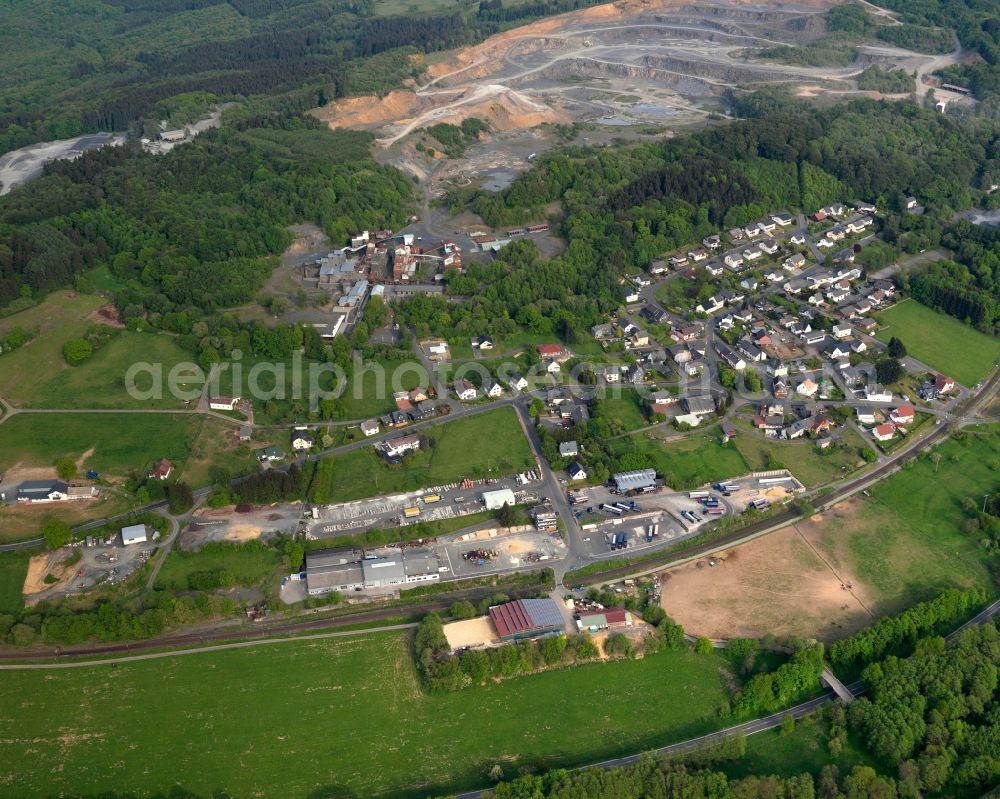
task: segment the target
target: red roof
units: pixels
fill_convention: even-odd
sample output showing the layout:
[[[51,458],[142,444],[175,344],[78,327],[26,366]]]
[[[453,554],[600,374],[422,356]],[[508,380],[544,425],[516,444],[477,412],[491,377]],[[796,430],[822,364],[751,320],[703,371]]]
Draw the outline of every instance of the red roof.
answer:
[[[626,624],[626,610],[622,608],[614,608],[603,611],[606,620],[609,625]]]
[[[891,437],[895,431],[894,425],[890,423],[883,423],[875,428],[874,431],[877,436],[886,437]]]
[[[562,347],[557,344],[544,344],[542,345],[538,345],[537,350],[539,355],[548,356],[559,355],[562,351]]]
[[[954,381],[952,378],[939,374],[935,376],[935,387],[940,390],[950,389],[954,387]]]
[[[891,415],[895,418],[904,419],[908,419],[914,417],[914,411],[913,406],[901,406],[893,411]]]
[[[489,608],[489,614],[501,638],[514,634],[534,629],[534,625],[525,611],[521,600]]]

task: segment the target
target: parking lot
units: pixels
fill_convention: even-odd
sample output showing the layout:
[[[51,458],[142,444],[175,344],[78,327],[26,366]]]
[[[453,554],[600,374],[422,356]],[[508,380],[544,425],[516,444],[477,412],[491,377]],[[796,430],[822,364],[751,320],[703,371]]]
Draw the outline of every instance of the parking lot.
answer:
[[[349,534],[373,528],[388,528],[419,522],[433,522],[476,513],[485,509],[481,496],[483,492],[508,488],[514,492],[519,502],[530,503],[537,501],[537,495],[533,490],[539,483],[540,477],[537,472],[527,472],[510,477],[493,481],[479,480],[433,487],[410,492],[316,508],[319,520],[310,522],[307,537],[311,539],[334,537],[339,534]]]
[[[727,481],[727,491],[718,490],[709,485],[687,492],[677,492],[665,487],[656,492],[627,498],[613,493],[604,486],[585,489],[587,500],[574,505],[574,512],[578,513],[586,552],[592,558],[602,557],[613,551],[627,550],[631,554],[645,550],[677,544],[701,532],[702,528],[714,519],[746,511],[751,502],[764,500],[773,504],[784,501],[803,487],[788,471],[763,476],[747,475]],[[690,494],[707,492],[708,503],[717,503],[722,513],[710,514],[705,505]],[[636,507],[617,515],[602,509],[602,505],[624,505],[631,508],[633,502]],[[658,536],[650,537],[650,528],[657,525]]]

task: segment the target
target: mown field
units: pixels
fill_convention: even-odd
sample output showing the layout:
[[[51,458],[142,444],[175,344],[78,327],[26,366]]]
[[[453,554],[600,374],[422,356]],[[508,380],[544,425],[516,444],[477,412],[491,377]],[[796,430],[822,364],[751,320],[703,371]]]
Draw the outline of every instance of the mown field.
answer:
[[[707,429],[694,431],[681,440],[664,442],[654,434],[642,433],[611,441],[611,451],[619,457],[630,452],[643,453],[649,457],[654,467],[665,479],[667,484],[676,490],[690,489],[708,482],[740,476],[748,471],[747,463],[734,445],[721,445],[721,433],[718,425]]]
[[[1000,356],[1000,339],[985,335],[951,317],[933,310],[913,300],[906,300],[875,316],[884,327],[876,333],[876,338],[886,342],[894,336],[902,340],[911,356],[933,368],[952,377],[959,383],[967,387],[973,386],[987,375]]]
[[[18,614],[23,607],[23,596],[22,591],[28,567],[29,555],[24,553],[16,552],[2,552],[0,556],[0,614]]]
[[[186,552],[175,548],[170,551],[157,577],[156,584],[157,589],[185,591],[192,587],[189,583],[190,575],[201,572],[226,571],[232,578],[233,584],[252,586],[263,580],[277,567],[282,557],[275,551],[266,547],[246,546],[214,543],[207,545],[197,552]]]
[[[893,613],[930,598],[943,588],[981,585],[995,591],[991,568],[997,563],[979,543],[979,535],[962,530],[969,515],[962,507],[965,500],[981,504],[983,495],[996,490],[998,465],[1000,461],[1000,426],[970,428],[933,449],[933,454],[925,454],[893,476],[875,485],[852,519],[824,524],[819,542],[833,564],[848,563],[855,575],[869,587],[871,599],[881,613]]]
[[[543,768],[581,764],[686,738],[719,726],[716,710],[725,696],[726,665],[720,656],[668,651],[639,660],[592,664],[435,696],[423,695],[416,681],[406,634],[380,633],[369,637],[284,644],[90,668],[8,672],[0,687],[0,704],[8,710],[0,716],[0,797],[93,796],[103,792],[151,794],[179,789],[204,797],[224,792],[234,796],[332,797],[433,796],[486,785],[489,766],[499,762],[510,777],[522,766]]]
[[[202,424],[200,415],[91,413],[75,413],[25,413],[14,415],[0,425],[0,471],[19,465],[23,467],[51,467],[57,459],[64,457],[82,459],[82,470],[94,469],[103,474],[121,476],[133,469],[141,472],[160,458],[168,458],[181,468],[189,454]]]
[[[732,443],[740,452],[751,470],[763,470],[771,468],[776,464],[788,469],[807,487],[813,487],[839,478],[863,464],[859,451],[867,445],[853,429],[845,428],[838,431],[845,445],[826,452],[821,452],[811,440],[794,441],[765,439],[757,435],[744,432],[738,434]]]
[[[535,463],[513,408],[503,407],[419,431],[434,442],[417,453],[408,453],[400,464],[388,465],[371,446],[332,458],[333,467],[324,477],[322,471],[317,473],[320,501],[333,503],[451,483],[466,478],[498,477],[531,467]]]

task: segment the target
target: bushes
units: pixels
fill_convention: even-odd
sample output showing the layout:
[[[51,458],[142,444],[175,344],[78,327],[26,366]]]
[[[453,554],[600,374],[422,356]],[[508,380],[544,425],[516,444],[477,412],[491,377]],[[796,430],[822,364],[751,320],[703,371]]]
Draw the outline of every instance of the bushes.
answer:
[[[945,590],[933,600],[919,604],[895,616],[885,617],[847,639],[837,642],[830,647],[829,658],[835,670],[843,677],[855,677],[864,666],[884,658],[889,655],[904,655],[909,653],[919,638],[942,633],[964,621],[986,602],[987,596],[983,588],[973,588],[963,591],[952,589]]]
[[[774,712],[799,700],[820,688],[819,680],[823,667],[823,650],[821,645],[815,644],[797,652],[790,661],[773,672],[759,674],[750,679],[736,697],[732,705],[733,715],[740,717],[758,716]]]
[[[491,678],[500,679],[531,673],[540,669],[594,659],[599,653],[590,636],[586,634],[569,637],[554,635],[535,641],[526,640],[483,650],[469,650],[452,656],[439,613],[432,612],[427,614],[418,626],[413,643],[416,667],[426,688],[435,693],[458,690],[464,687],[482,683]],[[621,633],[609,637],[606,650],[609,655],[628,656],[632,654],[631,641]]]

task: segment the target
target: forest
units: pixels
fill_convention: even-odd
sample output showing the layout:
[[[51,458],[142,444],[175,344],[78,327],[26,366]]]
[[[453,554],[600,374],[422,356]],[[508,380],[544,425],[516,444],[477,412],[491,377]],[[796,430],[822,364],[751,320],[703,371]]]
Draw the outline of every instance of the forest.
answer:
[[[399,227],[404,220],[411,200],[412,184],[399,172],[369,160],[367,134],[330,131],[310,117],[271,114],[210,132],[162,157],[146,154],[136,146],[104,148],[72,161],[51,162],[39,179],[10,193],[0,204],[0,304],[73,283],[80,274],[97,263],[104,263],[126,288],[118,295],[122,309],[134,306],[160,314],[187,308],[212,310],[241,304],[253,298],[273,269],[273,260],[290,242],[287,225],[308,220],[319,224],[335,242],[362,228]]]

